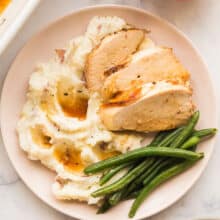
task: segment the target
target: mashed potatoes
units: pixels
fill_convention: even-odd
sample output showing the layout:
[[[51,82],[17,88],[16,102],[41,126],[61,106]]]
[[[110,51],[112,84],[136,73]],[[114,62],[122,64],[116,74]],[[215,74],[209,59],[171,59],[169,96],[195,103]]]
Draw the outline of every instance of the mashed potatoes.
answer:
[[[83,173],[83,169],[87,165],[131,149],[140,147],[144,136],[139,134],[122,132],[111,132],[106,129],[101,122],[98,113],[100,105],[100,99],[97,93],[90,94],[85,86],[83,78],[83,74],[86,58],[88,54],[100,41],[104,36],[127,27],[125,21],[116,17],[94,17],[88,26],[85,35],[74,39],[68,43],[65,49],[57,50],[57,54],[54,59],[43,64],[38,65],[30,78],[27,99],[23,109],[17,129],[21,148],[28,153],[28,157],[32,160],[39,160],[44,165],[57,173],[57,177],[53,186],[53,193],[59,199],[77,199],[81,201],[86,201],[90,204],[96,204],[99,199],[91,197],[90,193],[100,187],[98,183],[100,175],[86,176]]]

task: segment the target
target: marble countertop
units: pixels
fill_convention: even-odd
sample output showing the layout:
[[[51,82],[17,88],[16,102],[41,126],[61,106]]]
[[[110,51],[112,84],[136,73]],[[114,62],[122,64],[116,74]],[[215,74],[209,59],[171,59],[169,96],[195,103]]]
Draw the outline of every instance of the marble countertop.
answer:
[[[219,24],[220,20],[220,0],[79,0],[81,1],[67,0],[63,1],[59,0],[42,0],[40,5],[33,14],[4,53],[0,57],[0,88],[1,88],[9,67],[15,56],[20,49],[29,38],[46,24],[51,21],[76,9],[90,5],[101,4],[106,3],[125,4],[143,8],[160,16],[177,26],[181,30],[191,39],[200,52],[207,63],[216,89],[217,100],[220,104],[220,89],[219,85],[220,79],[220,59],[219,55],[220,47],[220,28]],[[220,219],[220,177],[219,173],[220,161],[220,149],[218,146],[220,140],[218,136],[214,153],[205,171],[199,180],[191,190],[181,199],[174,205],[162,212],[150,218],[150,220],[174,220],[211,219]],[[0,140],[0,219],[4,220],[23,219],[40,220],[38,219],[49,220],[70,220],[71,218],[57,212],[39,200],[24,184],[19,178],[10,163],[7,156],[1,138]]]

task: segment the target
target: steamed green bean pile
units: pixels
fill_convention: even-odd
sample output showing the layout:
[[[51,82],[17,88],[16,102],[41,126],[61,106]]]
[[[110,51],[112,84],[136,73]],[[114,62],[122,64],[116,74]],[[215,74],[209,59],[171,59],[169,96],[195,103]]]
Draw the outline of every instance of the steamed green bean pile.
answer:
[[[212,136],[218,131],[214,128],[199,130],[194,130],[199,118],[199,111],[195,112],[186,125],[179,128],[168,131],[159,132],[150,144],[144,147],[137,149],[128,152],[93,164],[85,168],[84,172],[91,175],[98,172],[103,172],[103,175],[100,179],[100,184],[101,188],[92,193],[92,197],[104,197],[102,205],[99,208],[97,213],[103,213],[110,209],[121,201],[133,198],[134,201],[129,212],[129,217],[133,217],[140,206],[149,194],[161,184],[188,169],[198,161],[204,157],[203,153],[195,152],[197,145],[206,137]],[[108,181],[119,172],[123,170],[126,171],[124,175],[109,185]]]

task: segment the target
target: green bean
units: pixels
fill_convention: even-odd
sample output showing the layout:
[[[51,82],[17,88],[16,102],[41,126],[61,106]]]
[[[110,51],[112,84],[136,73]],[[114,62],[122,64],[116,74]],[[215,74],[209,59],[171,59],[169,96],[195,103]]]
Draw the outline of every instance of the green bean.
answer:
[[[129,189],[123,190],[123,189],[120,191],[115,193],[116,195],[113,194],[111,200],[112,202],[113,200],[112,204],[118,203],[120,201],[121,197],[125,197],[129,195],[134,189],[144,181],[144,185],[145,184],[151,180],[163,167],[169,164],[174,162],[175,161],[165,160],[165,162],[162,158],[162,160],[158,160],[144,173],[127,188]],[[195,145],[199,143],[200,138],[196,137],[190,137],[180,148],[187,149],[194,146]],[[164,139],[168,140],[171,139],[175,138],[178,134],[180,132],[183,130],[183,126],[181,129],[177,129],[171,133]],[[169,142],[165,141],[164,144],[168,143]],[[168,136],[170,138],[168,139],[167,138]],[[175,134],[176,135],[171,135],[173,134]]]
[[[156,156],[162,156],[171,157],[184,158],[190,160],[194,160],[202,157],[204,155],[201,153],[196,153],[182,149],[173,149],[166,147],[145,147],[143,148],[135,149],[135,150],[127,152],[127,153],[116,156],[99,162],[93,164],[85,168],[84,172],[87,174],[91,173],[95,173],[103,170],[107,168],[132,161],[138,159],[145,157]]]
[[[192,135],[195,136],[202,138],[207,136],[214,135],[216,134],[217,130],[216,128],[210,128],[206,129],[198,130],[194,131]]]
[[[119,195],[115,196],[115,200],[113,201],[112,201],[114,205],[116,205],[122,200],[124,200],[133,199],[137,197],[141,190],[138,190],[134,191],[129,194],[125,196],[122,196],[117,198],[117,196],[121,196]]]
[[[198,144],[201,140],[202,139],[196,136],[194,136],[190,137],[187,141],[185,141],[181,147],[181,149],[188,149]]]
[[[142,175],[138,178],[138,180],[133,183],[128,187],[127,192],[128,194],[133,191],[136,187],[134,186],[138,186],[135,183],[140,180],[145,185],[162,169],[166,166],[170,164],[175,163],[175,161],[173,160],[167,159],[163,160],[164,159],[160,160],[159,160],[148,169],[149,172],[147,172]],[[198,144],[200,140],[200,138],[194,136],[190,138],[179,148],[183,149],[187,149],[192,147]]]
[[[124,188],[119,191],[116,192],[112,194],[109,198],[109,203],[113,205],[115,205],[122,199],[127,196],[128,193],[132,191],[131,185],[133,185],[134,189],[136,188],[137,184],[142,183],[142,179],[140,178],[144,175],[142,175],[135,179],[128,188]],[[152,167],[154,167],[158,162],[155,163],[155,158],[151,158],[150,161],[151,161],[150,163],[146,168],[146,170],[145,169],[143,173],[145,176],[145,171],[147,171],[147,173],[149,173],[148,171],[152,169]],[[139,181],[138,182],[138,183],[135,182]]]
[[[151,143],[150,145],[155,144],[155,146],[162,146],[162,144],[164,144],[163,146],[166,146],[170,144],[183,129],[183,127],[172,130],[159,132],[158,134]],[[126,196],[131,192],[139,185],[140,185],[145,178],[164,160],[157,160],[157,158],[155,158],[155,163],[145,171],[143,175],[142,175],[129,186],[127,190],[126,188],[126,193],[116,192],[117,193],[121,195],[124,194],[124,196]],[[119,198],[119,196],[115,196],[115,198]]]
[[[149,181],[151,181],[158,173],[160,171],[165,167],[176,162],[177,161],[171,160],[165,160],[161,162],[150,174],[151,175],[146,176],[146,177],[143,181],[143,185],[145,185],[149,183]]]
[[[145,169],[151,165],[151,161],[150,160],[146,160],[142,162],[137,166],[121,178],[113,183],[107,186],[101,188],[97,190],[91,194],[94,197],[96,197],[112,193],[117,191],[125,187],[126,186],[142,173]]]
[[[116,174],[123,169],[127,167],[131,166],[132,163],[124,163],[126,164],[122,164],[116,167],[109,170],[109,172],[108,172],[102,176],[99,183],[100,183],[100,187],[101,186],[107,182]]]
[[[173,161],[172,161],[168,159],[168,160],[163,161],[163,162],[154,169],[153,170],[151,174],[144,179],[143,184],[146,185],[159,171],[160,170],[165,166],[169,164],[175,162]],[[180,148],[183,149],[188,149],[192,147],[197,145],[200,141],[201,139],[199,137],[193,136],[191,137],[185,142],[184,143]]]
[[[152,146],[150,147],[156,146],[161,143],[159,142],[162,141],[164,137],[165,139],[166,137],[166,136],[171,134],[173,133],[177,134],[176,131],[177,130],[179,129],[176,129],[172,130],[159,132],[156,136],[148,146]],[[172,139],[176,137],[172,135],[172,136],[169,137],[169,141],[171,142],[174,140]],[[106,174],[110,172],[111,171],[107,172],[106,173]],[[182,131],[182,128],[181,129]],[[180,130],[179,131],[180,133]],[[167,144],[167,141],[166,142]]]
[[[132,192],[128,195],[127,195],[125,199],[127,200],[130,199],[136,198],[139,194],[141,190],[137,190]]]
[[[109,172],[108,172],[104,175],[103,176],[100,180],[100,186],[101,186],[107,182],[109,180],[117,173],[122,169],[126,167],[126,165],[122,164],[123,165],[119,165],[119,166],[109,170]],[[156,146],[154,147],[160,146],[160,142],[170,134],[176,131],[174,130],[171,130],[167,131],[163,131],[159,132],[148,146],[152,146],[150,147]],[[172,135],[170,138],[171,142],[172,140]],[[120,196],[116,196],[114,197],[119,197]],[[115,196],[111,196],[113,197]]]
[[[181,127],[175,130],[164,138],[161,142],[160,141],[159,147],[161,143],[161,146],[169,146],[179,135],[182,130],[183,132],[184,127]],[[198,144],[199,140],[197,137],[193,137],[186,141],[180,148],[183,149],[187,149],[194,146],[194,145]],[[148,176],[149,175],[145,175],[145,180],[146,178],[145,183],[151,179],[161,168],[160,167],[164,165],[163,164],[164,163],[170,163],[166,161],[159,165],[154,168],[152,173]],[[144,175],[142,175],[142,179],[143,177]],[[141,179],[140,177],[139,179]]]
[[[158,132],[158,133],[154,138],[149,145],[152,146],[156,146],[168,135],[170,135],[168,134],[172,131],[160,131],[162,132]]]
[[[195,152],[197,148],[197,145],[193,145],[195,146],[192,146],[190,150]]]
[[[152,146],[157,146],[157,144],[167,135],[164,133],[160,132],[159,131],[150,143],[149,145]]]
[[[114,194],[120,194],[117,196],[112,196],[114,201],[115,198],[125,197],[135,189],[138,185],[142,184],[142,182],[153,170],[157,168],[157,167],[163,160],[164,159],[157,160],[157,158],[155,158],[155,163],[150,167],[145,172],[128,187],[129,188],[123,191],[125,191],[124,193],[120,191],[121,192],[117,192]],[[177,136],[183,129],[183,127],[176,129],[167,131],[167,132],[164,131],[159,133],[155,138],[153,142],[151,142],[151,144],[156,142],[157,138],[160,139],[157,143],[157,146],[162,146],[162,144],[164,144],[163,146],[166,146],[170,144]]]
[[[171,146],[173,148],[177,148],[181,146],[185,141],[192,133],[195,126],[199,118],[199,111],[198,111],[194,113],[188,123],[184,128]]]
[[[102,204],[97,211],[97,214],[101,214],[105,212],[111,208],[112,207],[110,203],[109,204],[107,197],[103,202]]]
[[[145,185],[149,183],[152,179],[162,171],[160,170],[165,169],[163,168],[171,164],[175,165],[174,164],[178,161],[176,160],[162,160],[164,161],[160,161],[161,163],[157,166],[155,167],[151,166],[155,169],[152,169],[149,175],[143,175],[138,179],[140,179],[144,182],[141,184]],[[128,192],[125,197],[127,197],[124,199],[129,199],[136,198],[138,194],[139,194],[141,190],[139,189],[137,189],[135,190],[134,184],[133,187],[129,187],[127,191]],[[144,177],[146,178],[143,178]]]
[[[200,138],[196,136],[193,136],[191,137],[186,141],[184,143],[180,148],[183,149],[188,149],[193,147],[197,147],[196,146],[201,140]],[[147,176],[143,183],[146,184],[147,184],[147,182],[152,178],[150,177],[157,173],[157,171],[158,171],[162,168],[160,167],[166,166],[167,162],[169,165],[170,161],[172,164],[172,160],[171,162],[168,158],[168,160],[162,161],[162,163],[157,167],[154,168],[156,169],[153,169],[152,175],[151,173],[148,177]],[[193,148],[192,151],[195,151],[196,148]]]
[[[172,163],[176,163],[174,162],[176,161],[168,159],[166,160],[162,160],[156,161],[159,163],[155,163],[150,169],[147,170],[150,171],[145,173],[137,180],[142,180],[144,185],[145,185],[164,167]],[[183,149],[187,149],[192,147],[198,144],[200,140],[200,138],[194,136],[190,138],[179,148]],[[128,193],[133,191],[136,188],[134,187],[136,180],[133,184],[133,188],[132,186],[129,187],[127,191]]]
[[[118,202],[122,199],[124,191],[125,191],[125,187],[123,190],[113,193],[109,198],[109,203],[113,206],[117,204],[118,204]]]
[[[158,145],[159,146],[163,146],[165,147],[169,146],[180,133],[184,128],[185,127],[181,127],[179,128],[178,128],[164,138]]]
[[[117,191],[110,195],[109,196],[108,200],[110,205],[114,206],[115,205],[123,199],[125,194],[127,190],[125,186],[124,188],[118,191]],[[149,161],[147,166],[145,167],[147,168],[155,161],[151,159],[149,160],[151,161]],[[133,167],[127,172],[129,172],[135,167]]]
[[[166,144],[170,144],[176,136],[183,128],[179,128],[177,129],[170,130],[166,131],[163,131],[159,132],[150,144],[150,146],[156,146],[154,147],[162,146],[161,142],[162,143],[163,143],[165,147]],[[155,163],[148,169],[147,169],[145,173],[131,184],[126,192],[132,192],[136,187],[137,186],[142,183],[142,182],[145,178],[148,175],[152,172],[161,161],[162,160],[157,160],[157,158],[153,158],[155,159]]]
[[[158,133],[148,146],[128,152],[124,154],[110,158],[88,166],[84,171],[87,174],[103,171],[110,169],[100,180],[100,185],[102,185],[108,181],[113,176],[122,169],[136,162],[137,159],[146,158],[140,163],[117,181],[92,193],[92,197],[96,197],[105,195],[105,199],[98,213],[102,213],[104,212],[124,199],[136,198],[129,213],[129,217],[133,217],[146,196],[159,185],[174,176],[182,172],[194,164],[194,162],[202,158],[203,154],[194,152],[198,143],[200,142],[203,137],[214,135],[217,131],[217,129],[213,128],[198,130],[194,130],[194,129],[199,117],[199,112],[197,111],[192,116],[186,126],[178,128],[174,130],[164,131]],[[187,160],[176,165],[177,159],[161,158],[159,160],[157,156],[177,158],[183,158]],[[146,157],[150,157],[153,156],[150,160]],[[174,162],[175,164],[170,167]],[[164,170],[165,166],[167,170]]]
[[[126,196],[134,190],[138,185],[142,184],[142,182],[149,174],[150,176],[152,171],[153,172],[155,168],[156,170],[158,165],[160,169],[160,163],[164,161],[165,160],[161,159],[157,160],[157,158],[155,158],[155,163],[142,175],[130,185],[126,191],[125,195],[123,196]],[[166,132],[166,136],[164,136],[163,140],[159,141],[157,146],[169,146],[173,141],[179,134],[182,131],[184,127],[181,127],[171,131],[170,130],[167,134]]]
[[[175,176],[181,173],[190,167],[196,162],[194,161],[186,161],[179,164],[175,165],[170,168],[169,168],[158,175],[152,180],[151,179],[150,183],[145,186],[140,192],[132,205],[131,210],[130,208],[129,216],[130,218],[134,216],[137,210],[146,197],[158,186],[174,176]]]
[[[126,190],[126,193],[124,193],[124,196],[126,196],[133,191],[139,186],[140,186],[145,178],[149,175],[150,175],[151,172],[160,164],[162,160],[156,160],[154,164],[145,171],[147,172],[145,172],[138,178],[133,182],[129,186]]]

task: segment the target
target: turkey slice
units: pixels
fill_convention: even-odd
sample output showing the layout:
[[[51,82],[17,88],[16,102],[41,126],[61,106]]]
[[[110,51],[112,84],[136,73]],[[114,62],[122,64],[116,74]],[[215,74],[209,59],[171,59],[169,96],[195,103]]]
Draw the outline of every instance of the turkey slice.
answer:
[[[131,130],[148,132],[166,130],[174,128],[185,124],[194,111],[194,106],[192,100],[192,90],[182,85],[177,85],[170,83],[161,81],[157,83],[146,83],[139,91],[139,95],[136,88],[134,91],[135,94],[132,96],[130,91],[126,93],[130,95],[124,95],[122,92],[119,97],[114,98],[112,102],[108,104],[103,105],[100,109],[100,116],[103,122],[107,129],[115,131],[122,130]]]
[[[155,46],[138,52],[132,56],[132,60],[127,66],[108,77],[105,82],[103,87],[102,94],[103,98],[106,102],[113,97],[119,92],[130,89],[132,87],[149,82],[155,82],[163,80],[171,81],[177,84],[187,84],[190,76],[187,70],[183,66],[177,59],[174,54],[171,48],[157,47]]]
[[[130,56],[132,54],[136,51],[139,46],[144,39],[145,35],[145,31],[138,29],[130,29],[126,30],[122,30],[113,34],[106,36],[101,42],[99,46],[92,50],[87,59],[85,70],[85,76],[88,88],[93,91],[98,91],[102,88],[105,78],[125,64]]]

